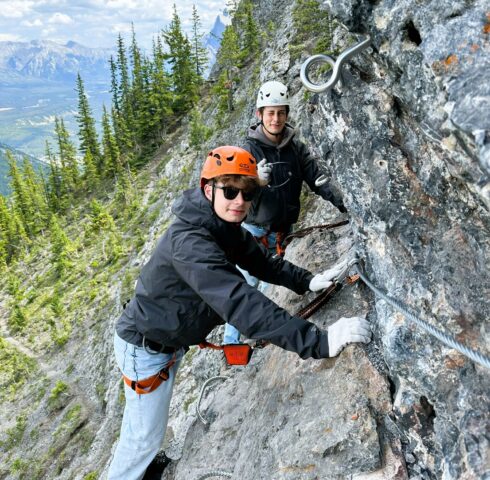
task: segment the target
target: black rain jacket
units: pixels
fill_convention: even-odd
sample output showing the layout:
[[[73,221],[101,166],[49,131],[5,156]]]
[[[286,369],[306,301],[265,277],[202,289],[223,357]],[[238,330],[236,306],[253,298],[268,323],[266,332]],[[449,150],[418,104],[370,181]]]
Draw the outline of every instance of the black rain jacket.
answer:
[[[135,295],[124,310],[116,325],[118,335],[130,343],[140,346],[143,337],[166,346],[183,347],[201,343],[216,325],[228,322],[249,338],[267,340],[284,349],[296,352],[303,358],[328,358],[328,332],[317,329],[314,324],[290,315],[256,289],[247,284],[235,265],[237,264],[255,276],[267,282],[284,286],[302,295],[306,290],[312,277],[311,273],[280,258],[275,258],[244,229],[237,224],[226,222],[215,215],[210,203],[199,188],[186,191],[174,204],[172,210],[177,217],[162,237],[147,264],[143,267],[136,285]]]
[[[246,140],[243,148],[250,152],[259,163],[263,158],[273,165],[269,184],[261,189],[260,193],[252,203],[246,222],[264,227],[271,231],[277,231],[288,232],[292,224],[297,222],[300,211],[300,198],[303,180],[307,183],[311,190],[333,204],[342,212],[346,211],[341,198],[335,195],[326,183],[318,188],[314,182],[322,173],[304,143],[296,139],[294,128],[286,124],[282,141],[277,145],[270,141],[263,132],[262,125],[258,124],[249,128]]]

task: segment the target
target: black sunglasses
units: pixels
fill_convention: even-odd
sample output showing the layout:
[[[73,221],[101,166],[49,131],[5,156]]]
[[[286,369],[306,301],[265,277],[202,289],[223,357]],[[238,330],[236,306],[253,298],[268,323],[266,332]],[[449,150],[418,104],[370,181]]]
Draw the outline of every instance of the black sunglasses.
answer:
[[[230,186],[222,186],[214,185],[214,188],[217,188],[223,190],[223,194],[226,200],[232,200],[237,197],[239,192],[241,192],[243,200],[247,202],[252,201],[255,197],[259,189],[256,188],[252,190],[245,190]]]

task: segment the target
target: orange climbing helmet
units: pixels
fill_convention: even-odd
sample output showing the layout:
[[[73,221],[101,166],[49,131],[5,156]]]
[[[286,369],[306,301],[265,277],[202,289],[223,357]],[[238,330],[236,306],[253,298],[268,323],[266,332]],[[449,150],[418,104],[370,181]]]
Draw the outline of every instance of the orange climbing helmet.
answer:
[[[205,161],[200,178],[200,185],[202,189],[208,180],[223,175],[242,175],[254,177],[258,178],[257,167],[257,163],[254,157],[247,151],[239,147],[233,146],[222,146],[216,148],[209,152]]]

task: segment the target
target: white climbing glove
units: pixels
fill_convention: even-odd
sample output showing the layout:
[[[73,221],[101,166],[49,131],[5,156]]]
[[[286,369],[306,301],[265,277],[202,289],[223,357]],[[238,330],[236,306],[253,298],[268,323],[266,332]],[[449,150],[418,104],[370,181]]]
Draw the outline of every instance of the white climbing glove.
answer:
[[[258,176],[262,183],[264,184],[268,184],[270,180],[271,170],[272,172],[272,166],[270,163],[266,163],[266,159],[264,157],[257,165]]]
[[[309,290],[313,292],[319,291],[327,288],[333,284],[332,280],[334,279],[345,269],[347,264],[346,260],[343,260],[324,272],[316,275],[312,278],[309,284]]]
[[[354,317],[348,318],[342,317],[332,325],[328,327],[328,335],[329,357],[331,358],[337,356],[346,345],[358,342],[369,343],[372,335],[369,322],[361,317]]]
[[[328,182],[328,180],[327,176],[322,174],[315,180],[315,186],[319,187],[323,185]]]

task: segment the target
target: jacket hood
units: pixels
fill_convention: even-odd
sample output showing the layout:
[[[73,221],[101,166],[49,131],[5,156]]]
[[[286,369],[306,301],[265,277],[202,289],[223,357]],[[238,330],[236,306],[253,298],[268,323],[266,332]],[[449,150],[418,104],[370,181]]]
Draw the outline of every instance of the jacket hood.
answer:
[[[184,191],[182,195],[172,204],[172,213],[176,215],[181,220],[185,222],[196,226],[209,225],[210,221],[217,220],[217,218],[211,206],[211,204],[200,188],[196,188]]]
[[[261,123],[249,127],[247,134],[249,138],[257,140],[264,145],[281,149],[287,145],[291,141],[294,136],[296,132],[294,128],[289,124],[287,122],[283,131],[283,137],[279,145],[271,141],[264,133],[262,124]]]

